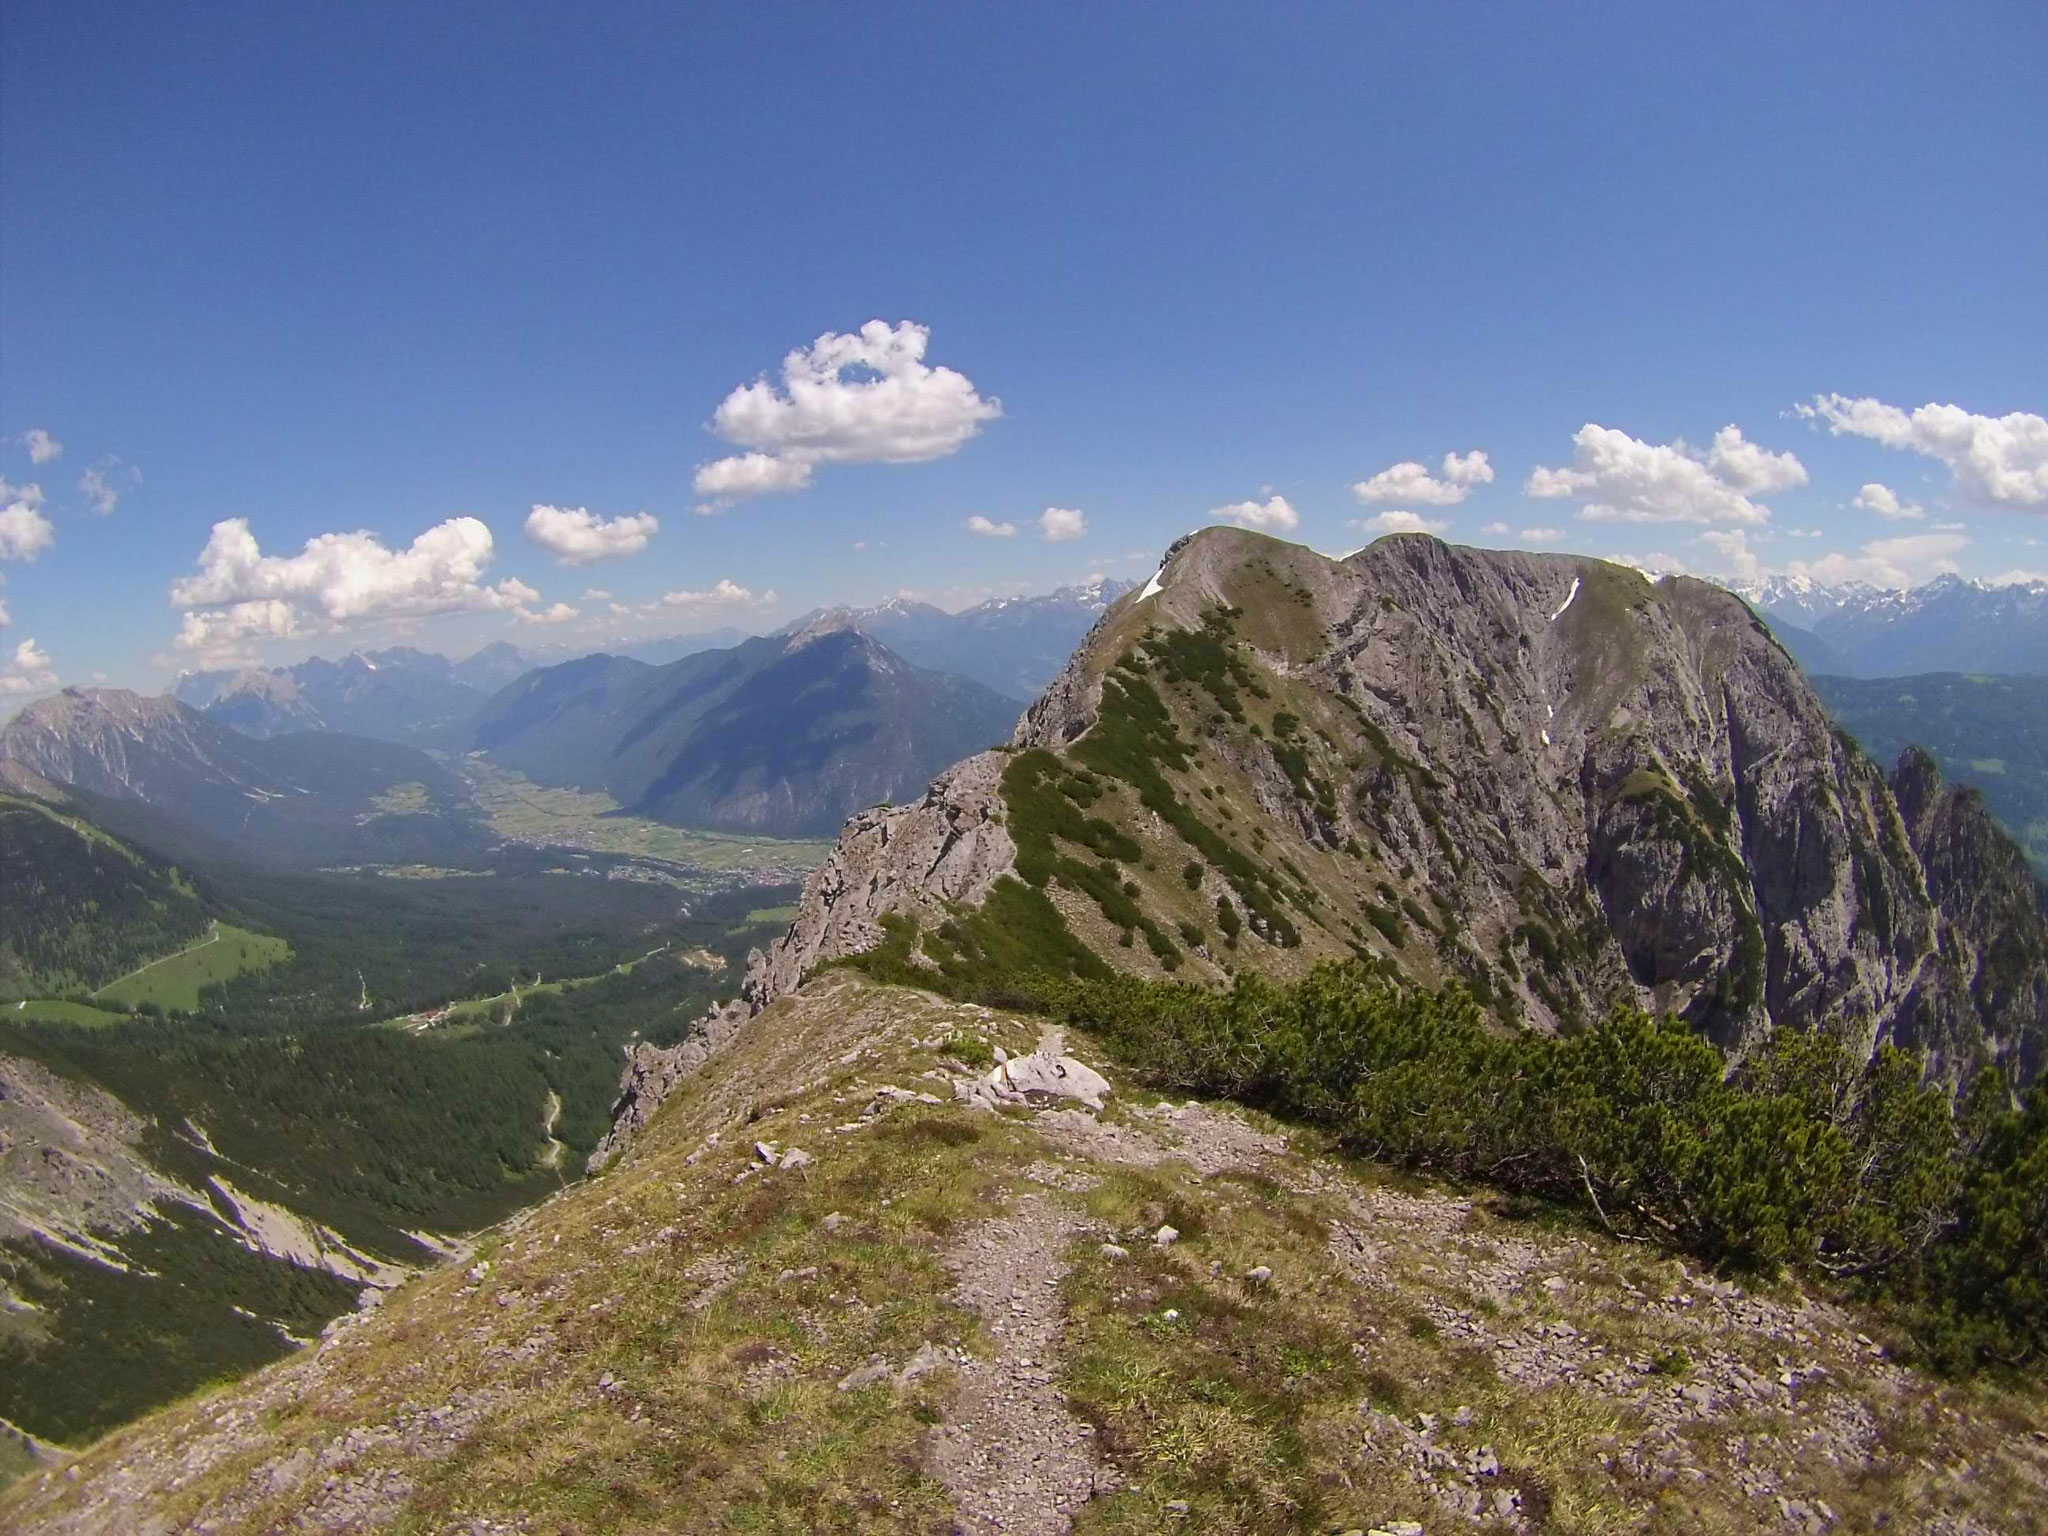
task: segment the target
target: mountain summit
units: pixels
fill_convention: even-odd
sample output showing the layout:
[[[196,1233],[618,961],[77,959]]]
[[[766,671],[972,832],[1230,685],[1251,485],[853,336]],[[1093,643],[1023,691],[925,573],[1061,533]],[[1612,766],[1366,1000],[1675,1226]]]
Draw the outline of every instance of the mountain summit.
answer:
[[[491,699],[474,722],[471,746],[541,782],[605,790],[634,814],[690,826],[774,836],[828,836],[858,808],[917,794],[945,765],[1009,733],[1019,706],[964,678],[916,667],[837,613],[822,613],[791,632],[687,657],[663,667],[602,654],[529,673]]]
[[[1996,1059],[2024,1082],[2039,1072],[2048,1020],[2048,944],[2026,868],[1974,799],[1942,796],[1919,761],[1906,767],[1915,814],[1905,818],[1884,772],[1834,728],[1795,664],[1745,605],[1717,586],[1577,557],[1464,549],[1421,535],[1393,535],[1341,561],[1249,532],[1211,528],[1178,543],[1144,593],[1123,597],[1023,720],[1009,749],[961,762],[916,805],[858,816],[812,881],[790,934],[754,968],[745,1008],[760,1008],[828,960],[894,943],[935,978],[1020,967],[1085,975],[1105,968],[1220,979],[1246,968],[1294,977],[1322,958],[1350,956],[1418,984],[1463,983],[1507,1024],[1571,1032],[1624,1001],[1676,1015],[1719,1046],[1744,1054],[1781,1027],[1833,1031],[1861,1058],[1887,1042],[1916,1048],[1955,1081]],[[1931,839],[1960,838],[2000,894],[1976,902],[1965,880],[1940,880]],[[646,1058],[624,1097],[629,1129],[679,1068],[676,1055]],[[1985,904],[2015,916],[2003,930],[1971,914]],[[707,1024],[712,1039],[737,1027],[731,1015]]]

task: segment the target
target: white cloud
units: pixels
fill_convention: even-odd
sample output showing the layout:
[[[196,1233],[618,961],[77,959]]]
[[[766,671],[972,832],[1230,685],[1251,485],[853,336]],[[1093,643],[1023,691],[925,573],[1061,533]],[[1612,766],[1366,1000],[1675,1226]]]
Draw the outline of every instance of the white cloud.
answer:
[[[1790,453],[1774,455],[1747,442],[1733,425],[1720,429],[1709,452],[1701,454],[1681,441],[1651,446],[1618,430],[1588,422],[1575,434],[1573,464],[1567,468],[1536,467],[1524,485],[1528,496],[1547,499],[1582,498],[1581,517],[1586,520],[1653,523],[1682,522],[1760,525],[1770,520],[1770,509],[1751,496],[1806,482],[1806,471]]]
[[[1966,534],[1930,532],[1867,542],[1856,556],[1834,552],[1812,562],[1793,561],[1787,567],[1788,573],[1828,584],[1860,582],[1899,590],[1958,569],[1953,558],[1972,542]]]
[[[1865,483],[1851,502],[1853,506],[1891,521],[1914,521],[1924,519],[1924,509],[1916,503],[1902,501],[1891,489],[1880,483]]]
[[[1443,458],[1441,478],[1433,476],[1422,463],[1404,460],[1352,486],[1354,497],[1363,504],[1386,502],[1412,502],[1430,505],[1453,505],[1464,501],[1473,486],[1491,482],[1495,475],[1485,452],[1476,449],[1467,455],[1448,454]]]
[[[1210,518],[1229,521],[1241,527],[1269,533],[1291,532],[1299,526],[1299,513],[1281,496],[1273,493],[1265,503],[1249,500],[1211,509]]]
[[[33,637],[18,643],[9,658],[0,663],[0,697],[33,695],[53,691],[58,687],[58,679],[47,654],[39,649]]]
[[[53,461],[62,455],[64,445],[46,429],[38,427],[27,430],[20,439],[27,447],[31,462],[37,466]]]
[[[721,578],[711,589],[699,591],[681,590],[670,591],[642,607],[648,612],[662,608],[677,609],[698,609],[728,607],[770,606],[778,599],[772,589],[759,595],[727,578]]]
[[[635,555],[643,552],[660,525],[654,516],[645,512],[603,519],[583,508],[565,508],[535,503],[524,524],[526,538],[549,552],[559,564],[571,566]]]
[[[695,483],[699,496],[733,499],[770,490],[794,490],[808,483],[813,465],[828,463],[914,463],[950,455],[1002,412],[999,400],[980,395],[970,380],[953,369],[925,364],[929,328],[906,320],[894,326],[872,319],[856,333],[829,333],[784,357],[780,387],[764,377],[734,389],[716,409],[710,426],[721,438],[751,452],[700,466]]]
[[[0,629],[11,627],[12,622],[11,615],[4,599],[0,599]]]
[[[1652,552],[1640,555],[1617,555],[1613,557],[1617,563],[1630,567],[1653,579],[1657,579],[1669,575],[1682,575],[1690,573],[1688,564],[1676,556],[1663,552]]]
[[[515,619],[520,622],[549,625],[567,622],[579,618],[579,610],[567,602],[559,601],[544,609],[520,609],[515,614]]]
[[[1502,521],[1494,521],[1483,526],[1482,533],[1492,536],[1503,536],[1508,534],[1512,531],[1509,525]]]
[[[109,515],[115,510],[122,493],[141,483],[143,477],[139,469],[125,464],[117,457],[109,456],[88,467],[78,482],[78,488],[92,511],[101,516]]]
[[[32,561],[54,542],[54,526],[38,511],[44,499],[38,484],[14,485],[0,478],[0,560]]]
[[[295,556],[264,556],[245,518],[216,522],[195,573],[172,583],[172,605],[185,610],[179,648],[203,653],[240,652],[251,641],[342,630],[374,622],[460,612],[519,611],[539,603],[539,592],[513,577],[486,587],[480,579],[495,554],[491,532],[478,518],[458,517],[429,528],[404,549],[392,550],[369,531],[318,535]]]
[[[979,537],[990,538],[1013,538],[1017,532],[1017,526],[1012,522],[998,522],[980,514],[974,514],[967,518],[964,525],[969,532]]]
[[[1048,542],[1067,542],[1077,540],[1086,535],[1088,525],[1085,513],[1079,510],[1054,507],[1047,507],[1037,519],[1044,540]]]
[[[714,512],[733,501],[757,495],[806,489],[812,480],[811,462],[777,457],[767,453],[753,452],[717,460],[698,467],[693,480],[693,493],[711,500],[696,509],[701,512]]]
[[[2048,418],[2022,411],[1995,418],[1970,413],[1955,405],[1927,404],[1909,412],[1873,399],[1827,394],[1795,408],[1802,417],[1825,422],[1833,434],[1864,437],[1889,447],[1937,459],[1948,467],[1956,485],[1972,498],[1997,505],[2048,509]]]
[[[1999,587],[2048,583],[2048,572],[2014,568],[1982,579],[1985,585],[1992,587]]]
[[[1524,528],[1517,537],[1520,542],[1531,545],[1562,543],[1566,536],[1565,531],[1558,528],[1536,526]]]
[[[1448,520],[1427,520],[1411,510],[1388,510],[1370,518],[1354,519],[1349,525],[1365,530],[1386,533],[1415,533],[1440,534],[1450,527]]]
[[[284,599],[263,599],[235,603],[219,609],[184,612],[175,642],[177,649],[195,654],[210,667],[252,663],[256,658],[256,646],[267,640],[290,638],[299,633],[298,612]]]
[[[1738,428],[1730,424],[1718,431],[1705,461],[1709,469],[1724,483],[1751,495],[1768,494],[1808,483],[1808,471],[1790,451],[1774,454],[1746,440]]]
[[[593,586],[585,589],[582,595],[582,599],[588,601],[603,601],[611,599],[614,595],[611,591]]]
[[[1747,530],[1740,528],[1709,530],[1698,535],[1695,541],[1712,549],[1720,556],[1722,565],[1734,578],[1745,581],[1754,581],[1762,573],[1761,558],[1749,547]]]

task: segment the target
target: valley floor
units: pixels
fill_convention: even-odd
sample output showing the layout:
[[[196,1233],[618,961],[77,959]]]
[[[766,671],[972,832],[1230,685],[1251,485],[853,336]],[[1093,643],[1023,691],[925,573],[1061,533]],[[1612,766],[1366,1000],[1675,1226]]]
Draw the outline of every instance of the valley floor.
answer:
[[[618,1167],[503,1224],[463,1263],[415,1279],[290,1360],[113,1434],[65,1469],[30,1475],[0,1500],[0,1528],[82,1536],[134,1532],[1178,1531],[1677,1532],[1917,1530],[2018,1535],[2048,1506],[2048,1399],[1991,1384],[1941,1385],[1894,1362],[1849,1311],[1788,1286],[1749,1290],[1648,1250],[1333,1158],[1314,1139],[1221,1107],[1115,1091],[1105,1105],[989,1090],[990,1053],[1031,1053],[1038,1023],[830,973],[760,1017],[674,1095]],[[1063,1048],[1101,1066],[1088,1039]]]

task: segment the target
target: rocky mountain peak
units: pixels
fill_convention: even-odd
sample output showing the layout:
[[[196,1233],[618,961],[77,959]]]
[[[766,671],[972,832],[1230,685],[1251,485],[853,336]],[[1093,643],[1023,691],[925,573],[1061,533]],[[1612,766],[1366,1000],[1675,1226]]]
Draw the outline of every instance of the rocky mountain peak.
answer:
[[[1940,788],[1917,758],[1891,781],[1833,726],[1797,667],[1745,603],[1719,586],[1569,555],[1468,549],[1423,535],[1388,536],[1342,560],[1240,529],[1208,528],[1176,544],[1153,583],[1115,603],[1019,725],[1010,750],[963,762],[913,805],[857,817],[811,883],[792,929],[749,975],[745,1009],[785,994],[820,963],[882,943],[885,917],[919,929],[912,962],[964,976],[1008,943],[972,916],[1006,887],[1019,893],[990,925],[1017,925],[1020,900],[1107,967],[1222,980],[1243,966],[1294,976],[1318,959],[1346,955],[1421,985],[1463,984],[1510,1026],[1573,1031],[1620,1002],[1675,1014],[1731,1053],[1746,1053],[1777,1028],[1827,1029],[1864,1054],[1887,1042],[1914,1047],[1955,1082],[1995,1059],[2024,1081],[2038,1072],[2048,1020],[2048,941],[2025,862],[1969,796]],[[1034,963],[1079,964],[1057,944]]]

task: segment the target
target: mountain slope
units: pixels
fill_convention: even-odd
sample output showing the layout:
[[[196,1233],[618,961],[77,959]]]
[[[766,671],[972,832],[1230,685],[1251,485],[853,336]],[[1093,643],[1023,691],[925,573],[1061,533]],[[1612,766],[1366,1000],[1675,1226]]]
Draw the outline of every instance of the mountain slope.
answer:
[[[959,765],[918,806],[857,818],[813,881],[793,929],[754,979],[756,1000],[784,992],[822,961],[882,944],[890,913],[920,925],[908,958],[968,977],[1029,965],[1218,978],[1242,966],[1293,976],[1319,958],[1351,955],[1425,985],[1460,979],[1505,1021],[1572,1030],[1621,1001],[1673,1012],[1716,1043],[1740,1054],[1784,1026],[1840,1032],[1860,1057],[1886,1042],[1922,1049],[1952,1078],[1994,1059],[2031,1070],[2047,1021],[2029,984],[2007,989],[2013,1005],[1987,1014],[1973,988],[1982,942],[1934,895],[1882,772],[1833,726],[1795,666],[1742,604],[1704,582],[1646,579],[1595,560],[1457,549],[1417,535],[1388,538],[1342,562],[1251,534],[1211,529],[1173,551],[1152,595],[1123,600],[1024,720],[1014,753]],[[2036,977],[2048,958],[2030,947],[2005,961]],[[947,883],[970,847],[973,878]]]
[[[191,673],[180,677],[173,692],[179,701],[203,710],[210,718],[238,732],[260,738],[301,731],[329,731],[409,744],[436,744],[467,720],[494,689],[526,669],[529,660],[509,647],[482,652],[463,663],[407,647],[350,655],[335,661],[316,657],[292,666],[225,673]]]
[[[166,848],[196,838],[263,862],[289,864],[360,860],[470,858],[485,842],[462,781],[415,748],[331,733],[294,733],[261,740],[237,734],[171,697],[146,698],[123,690],[67,690],[28,706],[0,731],[0,758],[97,802],[100,818],[127,830],[138,809],[174,824],[151,844]]]
[[[196,890],[175,868],[114,838],[71,810],[43,801],[0,793],[0,1001],[93,989],[124,974],[151,957],[168,953],[199,938],[211,914]]]
[[[729,650],[700,653],[659,668],[617,657],[596,656],[531,673],[492,699],[473,726],[472,746],[541,782],[604,789],[632,813],[681,825],[792,837],[828,835],[856,808],[917,793],[946,764],[1008,734],[1017,706],[963,678],[913,667],[858,630],[824,622],[795,634],[752,640]]]
[[[1040,1041],[1039,1021],[867,982],[842,971],[784,1000],[695,1077],[619,1168],[485,1234],[474,1254],[404,1285],[312,1347],[242,1383],[177,1405],[0,1494],[0,1525],[58,1536],[114,1536],[135,1530],[848,1531],[1160,1531],[1545,1530],[1953,1529],[2021,1536],[2040,1475],[2032,1437],[2048,1426],[2039,1392],[1941,1384],[1890,1359],[1851,1311],[1789,1283],[1753,1292],[1693,1264],[1331,1155],[1319,1138],[1184,1095],[1164,1103],[1129,1080],[1093,1037]],[[1099,1103],[992,1086],[994,1051],[1059,1083],[1100,1067]]]
[[[820,610],[786,627],[791,634],[827,618],[872,636],[915,665],[965,676],[1009,698],[1031,700],[1057,675],[1090,627],[1132,583],[1099,580],[1037,596],[993,599],[956,613],[901,598],[868,608]]]
[[[1877,679],[1814,675],[1809,680],[1833,716],[1880,762],[1894,762],[1911,745],[1927,750],[1944,777],[1972,785],[1982,792],[1985,805],[2025,850],[2037,873],[2048,879],[2048,677],[2010,677],[1949,673]]]

